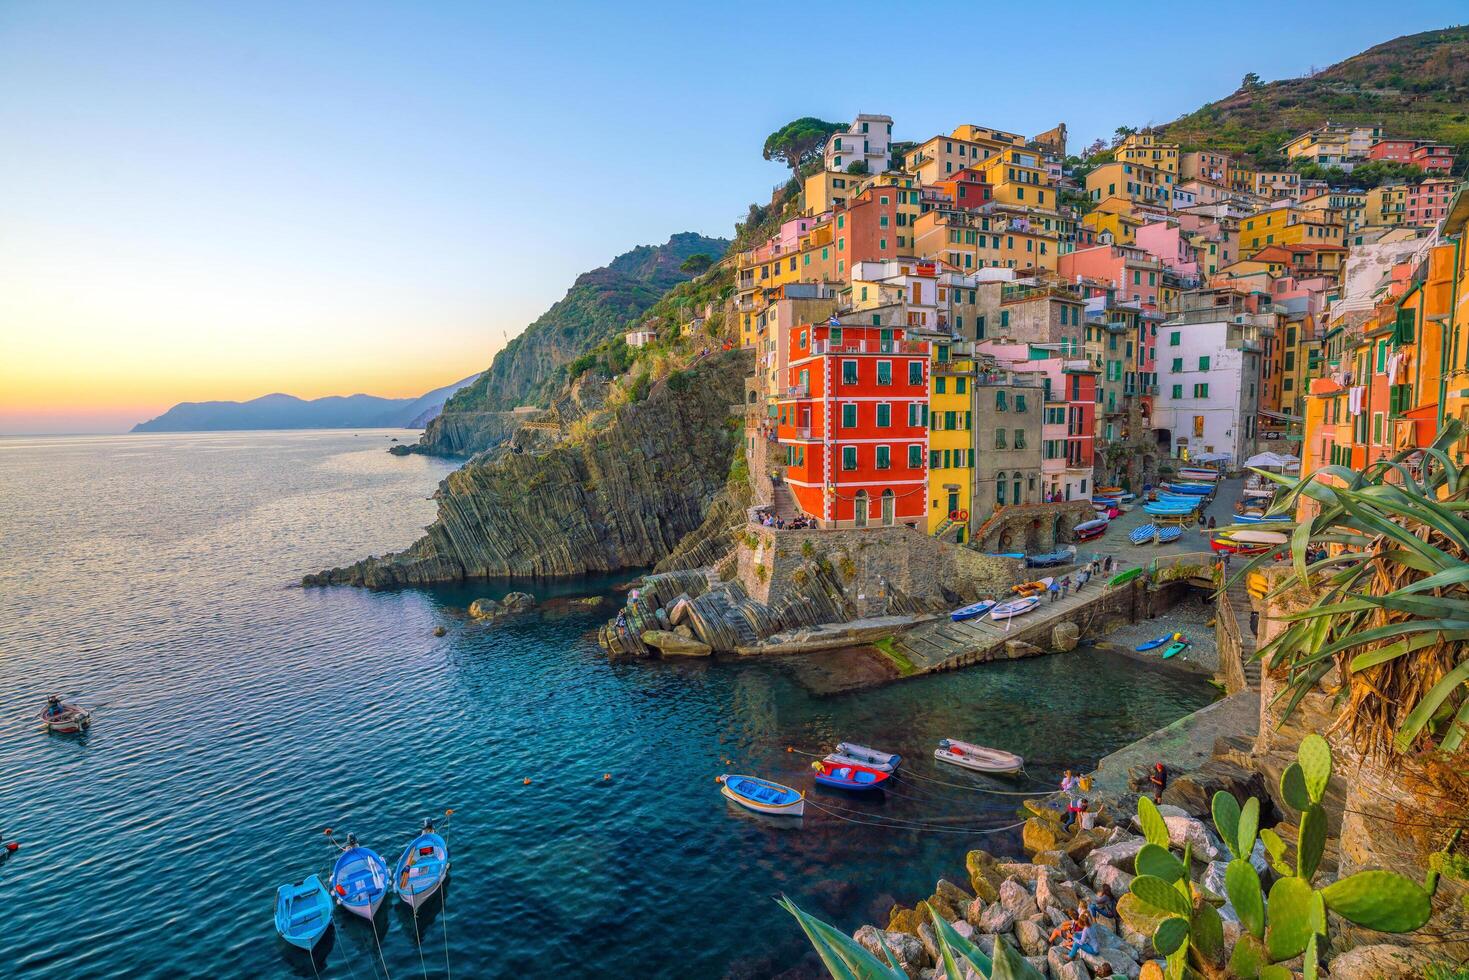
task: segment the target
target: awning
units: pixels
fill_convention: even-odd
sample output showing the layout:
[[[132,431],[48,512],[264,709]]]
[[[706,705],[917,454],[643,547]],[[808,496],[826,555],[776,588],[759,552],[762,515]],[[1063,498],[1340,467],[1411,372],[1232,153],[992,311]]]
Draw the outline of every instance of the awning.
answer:
[[[1293,469],[1299,467],[1299,460],[1288,454],[1278,454],[1271,452],[1263,452],[1251,457],[1245,461],[1244,466],[1262,469],[1276,469],[1280,470]]]

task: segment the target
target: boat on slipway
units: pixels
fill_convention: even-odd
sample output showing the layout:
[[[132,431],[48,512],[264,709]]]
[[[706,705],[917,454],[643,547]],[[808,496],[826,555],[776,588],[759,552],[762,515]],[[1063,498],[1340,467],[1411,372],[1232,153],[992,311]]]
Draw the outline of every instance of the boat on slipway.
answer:
[[[825,761],[840,764],[854,764],[888,773],[895,772],[901,764],[901,755],[885,752],[861,745],[844,741],[838,744],[833,752],[825,756]]]
[[[956,622],[981,616],[992,608],[995,604],[994,600],[982,600],[953,610],[950,614],[951,620]]]
[[[952,739],[941,739],[934,753],[934,759],[975,771],[996,775],[1016,775],[1023,769],[1024,761],[1022,757],[1014,753]]]
[[[1176,525],[1172,525],[1159,528],[1155,539],[1157,544],[1166,544],[1179,540],[1182,534],[1182,529]]]
[[[745,775],[726,774],[716,777],[721,786],[721,793],[729,800],[753,812],[774,816],[801,817],[804,812],[804,795],[799,791],[781,784]]]
[[[1162,659],[1168,659],[1184,651],[1190,645],[1188,641],[1184,639],[1180,639],[1167,647],[1162,655]]]
[[[1105,518],[1100,518],[1083,522],[1072,529],[1078,540],[1089,540],[1101,536],[1109,526],[1109,520]]]
[[[1046,567],[1068,563],[1074,559],[1076,549],[1069,547],[1056,551],[1027,556],[1026,561],[1029,567]]]
[[[1054,577],[1048,576],[1034,581],[1022,583],[1012,587],[1012,591],[1022,596],[1038,595],[1047,590],[1054,580]]]
[[[1175,632],[1166,634],[1138,645],[1134,648],[1136,652],[1142,652],[1149,651],[1173,642],[1183,639],[1183,634]]]
[[[1158,529],[1155,524],[1150,523],[1139,526],[1129,533],[1129,538],[1134,545],[1141,545],[1154,539]]]
[[[1041,602],[1038,596],[1028,596],[997,605],[993,608],[989,615],[992,620],[1003,620],[1012,618],[1031,611]]]

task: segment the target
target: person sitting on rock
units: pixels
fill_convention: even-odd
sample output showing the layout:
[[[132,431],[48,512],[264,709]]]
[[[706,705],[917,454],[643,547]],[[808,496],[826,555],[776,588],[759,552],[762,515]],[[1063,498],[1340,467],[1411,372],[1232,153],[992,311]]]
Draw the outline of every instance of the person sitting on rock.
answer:
[[[1087,903],[1087,910],[1090,916],[1094,919],[1106,918],[1111,920],[1116,926],[1117,916],[1115,900],[1109,885],[1103,884],[1094,898]]]
[[[1081,928],[1078,911],[1073,913],[1071,917],[1065,920],[1050,933],[1048,940],[1051,944],[1069,941],[1075,932]]]
[[[1067,830],[1076,830],[1081,814],[1087,812],[1089,806],[1088,802],[1084,797],[1068,804],[1063,825]]]
[[[1067,952],[1067,960],[1074,960],[1080,952],[1094,956],[1098,955],[1095,933],[1089,921],[1082,919],[1079,914],[1078,921],[1081,925],[1079,929],[1073,931],[1071,938],[1071,944]]]

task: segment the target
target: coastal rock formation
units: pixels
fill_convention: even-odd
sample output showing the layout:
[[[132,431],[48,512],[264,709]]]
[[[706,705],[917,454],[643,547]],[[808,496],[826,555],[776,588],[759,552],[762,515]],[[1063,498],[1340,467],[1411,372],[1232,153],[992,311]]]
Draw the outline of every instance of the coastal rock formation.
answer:
[[[471,603],[468,611],[471,618],[496,620],[527,611],[536,607],[536,599],[526,592],[510,592],[501,601],[485,598],[478,599]]]
[[[440,484],[438,516],[425,536],[404,552],[306,576],[305,585],[349,584],[380,588],[488,577],[554,577],[652,565],[672,551],[682,537],[702,523],[716,493],[725,485],[737,437],[729,423],[730,407],[738,402],[748,366],[749,352],[732,351],[710,356],[684,374],[679,392],[669,385],[657,385],[644,400],[606,409],[582,436],[569,438],[543,453],[502,454],[496,459],[475,458]]]
[[[505,443],[517,429],[525,423],[538,417],[539,413],[527,413],[476,411],[440,414],[429,422],[418,443],[393,447],[388,451],[396,455],[421,454],[439,456],[469,456]]]

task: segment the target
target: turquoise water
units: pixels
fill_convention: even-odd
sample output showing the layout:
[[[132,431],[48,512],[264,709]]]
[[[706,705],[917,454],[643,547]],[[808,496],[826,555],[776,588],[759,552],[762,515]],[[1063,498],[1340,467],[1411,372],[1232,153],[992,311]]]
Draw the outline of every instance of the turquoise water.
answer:
[[[608,664],[591,633],[605,613],[539,615],[493,627],[466,622],[465,605],[509,586],[388,593],[294,587],[300,573],[405,546],[434,514],[427,497],[450,467],[436,460],[387,456],[388,433],[332,432],[0,440],[0,834],[24,846],[0,866],[0,975],[64,977],[289,976],[445,976],[456,976],[767,977],[820,976],[794,923],[770,899],[783,891],[847,928],[928,894],[940,874],[960,878],[966,848],[1019,852],[1015,831],[985,837],[972,829],[1013,823],[1014,801],[922,782],[868,804],[821,792],[799,829],[779,829],[727,808],[712,778],[723,770],[753,772],[808,788],[807,758],[784,750],[852,738],[904,753],[914,773],[985,786],[928,758],[936,738],[951,735],[1021,751],[1039,779],[1083,764],[1209,700],[1202,682],[1097,652],[1005,664],[832,697],[813,694],[791,661]],[[446,905],[417,921],[394,908],[378,918],[382,961],[366,923],[341,920],[315,964],[276,941],[271,916],[275,886],[330,866],[323,828],[354,832],[393,861],[421,819],[449,809],[454,868]],[[81,740],[39,733],[30,718],[52,690],[99,707],[93,731]],[[530,587],[540,598],[607,593],[613,581]]]

